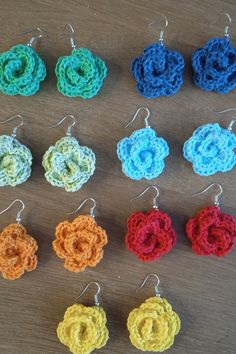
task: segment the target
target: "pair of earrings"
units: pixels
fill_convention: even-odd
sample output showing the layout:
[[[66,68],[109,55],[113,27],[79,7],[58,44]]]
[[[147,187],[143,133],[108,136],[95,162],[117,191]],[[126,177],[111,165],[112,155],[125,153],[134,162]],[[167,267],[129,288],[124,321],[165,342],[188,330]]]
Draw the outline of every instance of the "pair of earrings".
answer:
[[[163,172],[165,165],[164,160],[169,154],[169,148],[166,140],[158,136],[154,130],[150,126],[148,120],[150,116],[150,111],[145,107],[140,107],[137,111],[132,119],[125,127],[125,128],[134,122],[140,111],[146,111],[146,116],[144,117],[145,123],[145,128],[135,130],[130,137],[126,137],[120,140],[117,145],[117,155],[122,164],[122,171],[128,177],[135,180],[146,179],[150,180],[158,177]],[[230,170],[236,165],[236,155],[234,150],[236,149],[236,136],[232,130],[235,120],[233,119],[226,130],[217,123],[211,123],[205,124],[197,128],[189,139],[184,143],[183,150],[183,155],[185,159],[192,163],[194,172],[200,175],[205,176],[212,175],[217,172],[225,172]],[[223,113],[236,110],[236,108],[232,108],[216,113]]]
[[[45,170],[45,177],[50,184],[54,186],[63,188],[69,192],[74,192],[80,189],[89,179],[94,174],[96,162],[96,157],[92,149],[86,146],[81,146],[76,138],[71,136],[71,129],[76,123],[74,115],[67,115],[61,119],[58,123],[49,127],[50,128],[58,126],[66,119],[72,119],[72,123],[67,128],[66,136],[58,140],[55,145],[51,146],[44,154],[42,163]],[[14,128],[11,136],[5,135],[0,135],[0,186],[16,186],[26,181],[31,176],[32,156],[31,151],[16,138],[17,129],[24,124],[22,115],[16,115],[0,123],[6,123],[16,118],[20,118],[21,122]]]
[[[185,63],[182,54],[177,51],[167,49],[164,44],[164,32],[163,28],[160,32],[159,42],[149,45],[140,56],[134,59],[131,68],[132,75],[136,81],[136,87],[139,94],[147,98],[156,98],[162,96],[170,96],[178,92],[183,83],[183,78]],[[221,94],[231,92],[236,86],[236,48],[232,47],[230,40],[230,33],[231,17],[226,12],[225,14],[230,24],[225,26],[224,33],[224,37],[220,38],[213,38],[208,41],[203,48],[199,48],[193,52],[192,56],[193,80],[196,85],[203,90],[208,91],[214,91]],[[168,21],[165,15],[165,29],[168,25]]]
[[[55,70],[57,81],[57,87],[59,92],[68,97],[80,97],[86,99],[96,96],[100,89],[107,74],[107,68],[105,62],[98,57],[94,56],[90,50],[86,48],[77,48],[74,36],[74,29],[70,24],[66,24],[60,36],[64,35],[67,27],[71,30],[70,41],[72,49],[71,55],[60,57],[57,62]],[[0,92],[11,96],[15,95],[28,96],[36,94],[39,89],[41,81],[45,80],[46,74],[46,67],[44,62],[32,47],[34,42],[43,36],[44,31],[39,28],[34,28],[33,30],[27,31],[21,34],[33,33],[39,33],[32,37],[27,44],[19,44],[14,46],[10,49],[0,54]]]
[[[152,261],[158,259],[163,255],[168,253],[174,246],[177,238],[170,216],[158,208],[157,199],[159,195],[159,189],[154,186],[149,186],[138,196],[132,199],[141,198],[151,187],[157,192],[153,200],[153,205],[152,209],[146,212],[137,211],[130,215],[127,222],[127,232],[125,238],[126,245],[129,251],[135,254],[139,260],[146,262]],[[216,183],[213,183],[201,192],[194,195],[198,195],[203,193],[216,184],[220,188],[220,192],[215,197],[214,205],[209,206],[202,209],[198,212],[196,216],[188,220],[185,228],[186,234],[192,245],[192,249],[195,254],[206,256],[211,255],[220,256],[224,256],[232,250],[236,242],[236,221],[231,215],[221,212],[219,205],[219,197],[223,191],[222,186]]]
[[[137,291],[141,290],[144,286],[149,277],[154,276],[157,280],[155,287],[155,295],[147,299],[139,307],[134,309],[129,313],[127,321],[127,327],[132,345],[138,349],[144,351],[149,351],[162,352],[171,347],[174,343],[175,336],[179,333],[181,326],[181,322],[177,313],[173,310],[171,305],[166,299],[161,297],[159,290],[159,277],[155,274],[148,274]],[[62,323],[61,321],[57,328],[57,335],[61,343],[68,347],[73,354],[89,354],[96,349],[100,349],[105,346],[109,338],[109,332],[106,325],[107,321],[105,310],[99,304],[98,296],[101,290],[100,285],[93,281],[87,284],[87,285],[79,296],[75,300],[75,302],[82,296],[91,285],[96,285],[97,291],[94,296],[95,306],[86,306],[76,303],[66,309]]]

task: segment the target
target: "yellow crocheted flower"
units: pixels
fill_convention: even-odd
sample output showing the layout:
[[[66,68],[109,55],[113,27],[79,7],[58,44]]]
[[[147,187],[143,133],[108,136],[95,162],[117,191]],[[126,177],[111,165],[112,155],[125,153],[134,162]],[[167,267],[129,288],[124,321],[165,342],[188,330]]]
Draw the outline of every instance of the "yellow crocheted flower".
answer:
[[[162,352],[171,347],[174,342],[174,337],[179,332],[181,323],[178,314],[173,311],[171,306],[166,299],[157,296],[149,298],[138,308],[131,311],[128,317],[127,326],[130,333],[130,339],[132,344],[138,349],[145,351]]]
[[[59,323],[57,330],[57,334],[59,339],[61,343],[68,347],[70,351],[74,354],[89,354],[95,349],[99,349],[103,347],[106,343],[109,337],[109,333],[106,324],[106,314],[102,307],[98,306],[93,306],[87,307],[81,304],[74,304],[67,309],[64,315],[63,321]]]

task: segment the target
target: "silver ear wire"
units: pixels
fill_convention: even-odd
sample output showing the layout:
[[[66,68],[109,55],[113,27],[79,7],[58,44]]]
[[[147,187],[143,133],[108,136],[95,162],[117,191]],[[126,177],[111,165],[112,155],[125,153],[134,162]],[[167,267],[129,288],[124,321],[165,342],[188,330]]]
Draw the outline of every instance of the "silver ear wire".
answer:
[[[43,37],[44,33],[47,35],[47,33],[44,29],[43,31],[40,27],[36,27],[19,33],[17,33],[17,37],[18,36],[31,33],[36,32],[38,32],[38,34],[34,36],[32,36],[32,37],[27,43],[27,45],[31,47],[32,46],[34,42]]]
[[[158,209],[158,206],[157,199],[160,193],[158,188],[156,186],[152,185],[150,186],[149,186],[142,192],[137,196],[131,199],[131,201],[138,199],[144,195],[148,190],[152,188],[156,191],[156,195],[153,198],[153,207],[154,209]]]
[[[232,20],[231,16],[227,13],[224,13],[224,14],[227,18],[229,22],[229,24],[225,26],[224,31],[224,36],[227,38],[231,37],[230,36],[230,31]]]
[[[16,221],[19,226],[21,219],[21,214],[25,208],[25,205],[22,200],[18,199],[15,199],[9,206],[0,212],[0,215],[5,213],[6,211],[10,209],[13,204],[17,202],[21,203],[22,207],[17,213],[16,217]]]
[[[72,212],[71,212],[66,215],[72,215],[79,211],[83,206],[83,205],[89,201],[92,201],[93,202],[93,206],[90,209],[90,216],[94,218],[95,218],[95,213],[94,211],[96,207],[96,203],[95,199],[88,197],[90,198],[87,198],[81,203],[77,209]]]
[[[69,114],[69,115],[64,116],[58,123],[51,125],[48,127],[50,129],[58,126],[66,119],[71,118],[72,120],[72,124],[69,125],[67,129],[66,135],[69,136],[71,136],[71,131],[72,127],[76,124],[75,118],[74,116]]]
[[[154,288],[155,292],[156,297],[157,296],[160,296],[159,288],[160,280],[158,276],[154,273],[149,273],[144,280],[140,286],[136,291],[137,292],[141,290],[144,286],[149,278],[149,277],[154,276],[157,280],[157,282]]]
[[[75,43],[75,31],[73,27],[70,23],[66,23],[62,30],[59,34],[59,38],[64,37],[62,36],[67,37],[69,37],[72,49],[76,49],[77,47]],[[70,32],[69,34],[67,33],[66,35],[66,29],[69,28]]]
[[[232,131],[233,125],[234,125],[236,121],[236,117],[232,115],[231,117],[233,118],[229,125],[227,129],[230,131]],[[231,108],[221,111],[216,111],[214,112],[220,114],[225,113],[231,111],[236,111],[236,108]]]
[[[92,281],[88,283],[81,293],[74,301],[75,303],[80,297],[84,296],[83,295],[92,284],[95,284],[96,285],[98,290],[97,291],[94,295],[94,301],[96,306],[99,306],[99,303],[98,296],[101,290],[99,283],[94,281]]]
[[[15,115],[3,121],[0,121],[0,124],[3,124],[8,122],[14,119],[19,118],[21,119],[19,120],[21,120],[19,124],[13,128],[12,135],[13,138],[17,137],[16,136],[17,131],[19,127],[23,125],[24,123],[23,117],[19,114]]]
[[[161,16],[165,19],[165,26],[162,28],[161,28],[159,36],[159,41],[161,44],[162,46],[164,42],[164,32],[168,25],[168,20],[166,16],[164,15]],[[153,21],[149,24],[149,27],[154,25],[157,21],[155,20]]]
[[[220,192],[219,193],[215,195],[214,200],[214,204],[217,206],[219,206],[219,198],[220,196],[223,192],[223,187],[218,183],[213,183],[211,184],[203,190],[193,195],[194,196],[200,195],[204,193],[212,187],[214,186],[218,186],[220,190]]]
[[[148,122],[151,113],[150,112],[148,108],[144,107],[140,106],[142,107],[139,107],[138,109],[131,120],[131,121],[126,124],[124,128],[126,128],[132,124],[134,122],[138,115],[141,110],[142,112],[142,110],[146,112],[147,113],[145,117],[144,116],[145,126],[146,128],[150,128],[149,121]]]

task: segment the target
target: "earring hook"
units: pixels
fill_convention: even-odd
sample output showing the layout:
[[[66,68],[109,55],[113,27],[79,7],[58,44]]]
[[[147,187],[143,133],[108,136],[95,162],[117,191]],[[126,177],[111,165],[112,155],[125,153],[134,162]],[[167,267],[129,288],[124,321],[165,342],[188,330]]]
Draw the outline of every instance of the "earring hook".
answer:
[[[220,196],[223,192],[223,188],[219,183],[215,183],[215,182],[211,184],[203,190],[193,195],[194,196],[200,195],[204,193],[212,187],[214,186],[218,186],[220,190],[220,192],[219,193],[215,195],[214,200],[214,204],[217,206],[219,206],[219,198]]]
[[[58,126],[66,119],[71,118],[73,122],[68,126],[66,134],[67,136],[71,136],[71,131],[72,127],[76,124],[76,121],[74,116],[69,114],[69,115],[64,116],[58,123],[51,125],[48,127],[50,129]]]
[[[0,215],[5,213],[6,211],[10,209],[13,204],[17,202],[21,203],[22,207],[17,213],[16,216],[16,220],[18,225],[20,224],[21,218],[21,214],[25,208],[25,205],[22,200],[18,199],[15,199],[9,206],[0,212]]]
[[[75,31],[73,27],[70,23],[66,23],[63,28],[61,32],[59,33],[59,37],[60,39],[63,35],[64,36],[68,37],[70,34],[70,40],[71,46],[73,50],[76,49],[75,39],[74,37]],[[67,28],[69,28],[69,29],[71,33],[67,34],[65,33]]]
[[[235,116],[230,116],[233,118],[235,118],[235,119],[232,120],[229,125],[227,129],[230,131],[232,131],[233,125],[235,124],[236,120],[236,118]],[[231,111],[236,111],[236,108],[231,108],[221,111],[216,111],[214,112],[220,114],[225,113]]]
[[[166,28],[167,28],[169,23],[167,18],[166,16],[162,14],[161,16],[165,19],[165,24],[164,28],[161,28],[159,36],[159,41],[161,44],[162,46],[164,42],[164,32]],[[156,23],[156,20],[154,21],[153,21],[148,25],[151,26],[155,23]]]
[[[131,201],[136,200],[134,199],[138,199],[144,195],[148,190],[152,188],[156,191],[156,195],[153,198],[153,207],[154,209],[158,209],[158,206],[157,199],[160,193],[158,188],[156,186],[152,185],[150,186],[148,186],[142,193],[137,196],[131,199]]]
[[[0,121],[0,124],[3,124],[8,122],[16,118],[20,118],[21,122],[16,126],[13,129],[12,133],[12,137],[15,138],[16,136],[17,131],[19,127],[23,125],[24,123],[23,117],[19,114],[15,115],[3,121]]]
[[[95,218],[95,214],[94,210],[96,207],[96,203],[95,199],[88,197],[90,198],[87,198],[81,203],[77,209],[72,212],[71,212],[66,215],[70,215],[74,214],[80,210],[83,206],[83,205],[89,201],[92,201],[93,202],[93,206],[90,209],[90,216],[94,218]]]
[[[224,34],[226,38],[229,38],[230,36],[230,30],[232,22],[232,18],[231,17],[228,13],[224,13],[224,14],[227,18],[229,22],[229,24],[225,26],[224,30]]]
[[[47,33],[44,29],[43,31],[40,27],[36,27],[19,33],[16,34],[18,35],[22,35],[32,33],[37,31],[38,33],[38,35],[32,36],[32,37],[27,43],[27,45],[31,47],[33,45],[34,41],[36,41],[41,38],[42,38],[44,33],[47,34]]]
[[[160,280],[158,276],[154,273],[149,273],[144,280],[140,286],[136,291],[137,292],[141,290],[144,286],[149,278],[150,277],[152,276],[156,278],[157,280],[157,282],[154,288],[155,292],[156,297],[157,296],[160,296],[159,288]]]
[[[94,295],[94,301],[96,306],[99,306],[99,303],[98,296],[101,290],[100,285],[99,286],[98,282],[92,281],[91,282],[90,281],[82,291],[81,294],[73,301],[75,302],[84,295],[84,294],[91,285],[94,284],[97,286],[97,291]]]
[[[132,124],[135,120],[141,110],[146,111],[147,114],[144,119],[145,123],[145,127],[147,128],[151,128],[150,127],[148,120],[150,116],[150,114],[151,114],[149,109],[145,107],[142,106],[138,108],[138,109],[131,120],[131,121],[126,124],[124,128],[126,128]]]

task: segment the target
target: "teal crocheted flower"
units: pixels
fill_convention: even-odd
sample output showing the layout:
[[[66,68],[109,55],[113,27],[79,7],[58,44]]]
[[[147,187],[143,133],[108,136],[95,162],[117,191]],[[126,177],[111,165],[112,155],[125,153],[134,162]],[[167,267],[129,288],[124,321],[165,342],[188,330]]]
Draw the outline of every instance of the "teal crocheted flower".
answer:
[[[17,95],[28,96],[33,95],[39,90],[40,82],[44,80],[46,75],[46,69],[45,65],[43,61],[33,48],[27,45],[20,44],[14,46],[9,50],[0,54],[0,92],[9,95]]]
[[[78,142],[74,137],[66,136],[57,141],[55,145],[50,147],[44,154],[42,163],[45,170],[45,176],[48,182],[53,186],[65,188],[66,191],[70,192],[74,192],[80,189],[94,173],[95,169],[96,158],[94,152],[89,148],[85,146],[80,146]]]
[[[59,92],[68,97],[80,97],[86,99],[96,96],[100,89],[102,85],[107,73],[107,69],[106,65],[104,61],[98,57],[94,56],[88,49],[85,48],[73,49],[70,56],[64,56],[59,58],[56,67],[55,71],[57,78],[57,87]]]
[[[20,143],[17,139],[7,135],[1,135],[0,138],[0,186],[15,186],[20,184],[26,181],[29,177],[31,173],[32,157],[31,151],[24,145]]]

